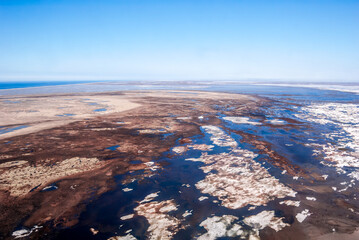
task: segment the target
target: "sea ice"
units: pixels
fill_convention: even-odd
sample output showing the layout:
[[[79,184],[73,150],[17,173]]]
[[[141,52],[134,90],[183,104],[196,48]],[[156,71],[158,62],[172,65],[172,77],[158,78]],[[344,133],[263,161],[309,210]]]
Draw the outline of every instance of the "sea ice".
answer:
[[[128,192],[134,190],[130,188],[125,188],[121,190],[125,191],[123,192]]]
[[[261,125],[261,123],[259,122],[257,122],[248,117],[223,117],[224,120],[230,121],[237,124],[246,124],[257,125]]]
[[[202,222],[201,221],[200,226],[205,228],[208,232],[202,235],[197,238],[199,240],[212,240],[216,239],[220,237],[233,237],[240,236],[244,233],[241,226],[238,224],[234,224],[232,223],[238,219],[238,218],[234,216],[228,215],[225,215],[221,216],[216,216],[208,218]]]
[[[108,239],[109,240],[137,240],[135,237],[130,234],[125,235],[127,236],[115,236]]]
[[[288,206],[292,206],[299,207],[300,205],[300,201],[286,200],[285,201],[281,201],[280,204],[284,204]]]
[[[222,129],[216,126],[209,125],[201,127],[207,132],[207,133],[211,135],[210,140],[216,145],[223,147],[235,147],[238,145],[236,141],[231,137],[225,133]]]
[[[317,144],[313,143],[308,145],[315,147],[315,156],[324,152],[324,161],[320,162],[325,165],[335,167],[338,173],[346,173],[345,168],[354,168],[359,169],[359,105],[352,103],[323,103],[319,104],[315,104],[302,108],[302,113],[295,115],[304,120],[317,123],[319,124],[336,126],[339,129],[329,134],[323,133],[324,136],[336,144],[332,144],[329,140],[327,144]],[[348,174],[349,177],[355,178],[355,173],[353,174]],[[342,149],[348,149],[345,151]]]
[[[147,231],[149,239],[155,239],[153,240],[161,239],[166,240],[172,239],[172,236],[179,230],[180,220],[167,214],[172,211],[177,210],[177,207],[174,200],[168,200],[159,202],[157,201],[148,202],[148,200],[153,198],[153,196],[148,196],[144,199],[147,201],[141,201],[139,205],[135,209],[138,215],[144,216],[147,220],[149,224]]]
[[[213,155],[209,155],[205,153],[198,159],[207,165],[200,167],[207,174],[205,178],[194,185],[203,193],[209,194],[217,198],[222,201],[222,205],[228,208],[235,209],[243,207],[249,204],[256,206],[264,205],[268,202],[276,198],[283,198],[289,196],[295,197],[296,193],[290,188],[279,182],[279,180],[269,174],[267,170],[252,159],[257,155],[249,151],[240,149],[234,149],[232,152]]]
[[[123,216],[120,218],[120,219],[124,221],[125,220],[132,219],[134,215],[135,214],[131,214]]]
[[[28,229],[24,229],[18,230],[13,232],[12,235],[15,239],[20,238],[22,238],[30,236],[32,232],[34,232],[39,231],[37,230],[43,227],[41,226],[39,226],[35,225],[34,227],[29,230]]]
[[[311,215],[311,214],[308,209],[303,210],[300,214],[299,212],[296,216],[296,218],[300,223],[304,221],[307,217]]]
[[[285,227],[290,225],[282,221],[283,218],[279,218],[274,216],[274,211],[263,211],[255,215],[247,217],[243,220],[244,223],[256,230],[260,230],[266,228],[264,227],[269,227],[275,230],[275,231],[279,231],[283,229]]]

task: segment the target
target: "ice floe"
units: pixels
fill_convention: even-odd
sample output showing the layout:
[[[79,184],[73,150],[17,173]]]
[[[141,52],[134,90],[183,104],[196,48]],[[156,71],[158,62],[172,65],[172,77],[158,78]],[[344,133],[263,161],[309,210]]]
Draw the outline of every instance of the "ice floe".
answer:
[[[90,228],[91,233],[94,235],[98,234],[100,232],[94,228]]]
[[[292,206],[299,207],[300,205],[300,201],[286,200],[285,201],[281,201],[280,204],[284,204],[288,206]]]
[[[152,193],[148,195],[140,202],[141,204],[144,203],[152,201],[154,198],[158,197],[159,190],[158,192]]]
[[[51,186],[47,186],[42,189],[42,191],[46,191],[59,189],[58,188],[58,187],[54,185],[49,185]]]
[[[308,209],[306,209],[296,215],[296,220],[297,218],[298,222],[302,223],[307,217],[311,215],[311,214]]]
[[[182,218],[183,216],[184,218],[188,216],[192,215],[193,210],[186,210],[185,213],[182,214]]]
[[[233,237],[240,236],[244,233],[241,226],[238,224],[234,224],[232,223],[238,219],[238,218],[234,216],[228,215],[225,215],[221,216],[215,216],[208,218],[202,222],[201,221],[200,226],[205,228],[208,232],[202,235],[197,238],[199,240],[212,240],[216,239],[220,237]]]
[[[206,175],[204,179],[195,184],[196,188],[200,190],[201,192],[218,198],[222,203],[222,205],[228,208],[235,209],[243,207],[250,204],[256,206],[261,206],[276,198],[283,198],[288,196],[295,197],[296,193],[290,188],[279,182],[279,180],[269,174],[267,170],[258,163],[253,160],[256,155],[248,150],[239,149],[235,149],[228,153],[224,153],[212,155],[205,153],[197,160],[205,163],[205,166],[200,167]]]
[[[206,132],[211,135],[210,140],[216,145],[223,147],[235,147],[238,145],[236,141],[231,137],[225,133],[222,129],[216,126],[208,125],[206,126],[202,126],[202,127],[205,131]]]
[[[243,220],[244,223],[251,227],[255,230],[260,230],[266,228],[264,227],[269,227],[276,231],[280,231],[281,230],[285,227],[290,225],[282,221],[283,218],[275,217],[274,211],[263,211],[255,215],[247,217]]]
[[[123,188],[125,189],[121,189],[125,192],[129,192],[133,190],[134,189],[128,188]]]
[[[201,196],[201,198],[200,196],[198,200],[201,201],[208,199],[208,197],[206,196]]]
[[[192,144],[194,145],[189,145],[186,147],[191,148],[195,150],[206,151],[210,151],[212,150],[214,146],[213,145],[201,144]]]
[[[282,125],[287,124],[287,122],[283,120],[279,119],[273,119],[265,121],[273,125]]]
[[[359,105],[351,103],[324,103],[322,104],[314,104],[303,108],[302,113],[295,115],[298,117],[308,121],[326,125],[331,125],[337,127],[337,129],[331,133],[323,133],[325,137],[335,143],[319,144],[313,143],[309,145],[314,147],[315,156],[324,153],[324,160],[320,162],[325,165],[335,167],[338,173],[346,173],[346,167],[359,169]],[[349,177],[355,178],[356,174],[349,174]]]
[[[316,201],[316,198],[314,197],[306,197],[307,200],[312,201]]]
[[[135,237],[130,234],[128,234],[124,236],[115,236],[108,239],[109,240],[137,240]]]
[[[356,171],[349,174],[347,175],[354,179],[358,180],[359,182],[359,170]]]
[[[125,220],[132,219],[134,215],[135,214],[131,214],[123,216],[120,218],[120,219],[124,221]]]
[[[246,124],[257,125],[261,125],[261,123],[253,120],[251,118],[247,117],[223,117],[224,120],[230,121],[237,124]]]
[[[159,169],[159,165],[158,167],[154,162],[150,161],[151,162],[146,162],[144,163],[148,168],[149,169],[152,171],[155,171]]]
[[[177,154],[182,154],[188,150],[189,149],[185,146],[176,146],[178,147],[173,147],[172,150],[174,152]]]
[[[38,231],[38,229],[42,228],[42,226],[38,226],[36,225],[30,229],[22,229],[15,231],[12,233],[12,237],[16,238],[14,239],[27,237],[29,236],[34,232]]]
[[[176,234],[179,228],[181,221],[178,219],[169,215],[169,212],[177,210],[177,206],[173,200],[169,200],[158,202],[160,201],[152,201],[149,199],[153,199],[155,194],[150,194],[134,209],[138,215],[144,216],[147,220],[149,224],[147,231],[148,237],[150,239],[161,239],[165,240],[168,239],[172,239],[172,236]]]

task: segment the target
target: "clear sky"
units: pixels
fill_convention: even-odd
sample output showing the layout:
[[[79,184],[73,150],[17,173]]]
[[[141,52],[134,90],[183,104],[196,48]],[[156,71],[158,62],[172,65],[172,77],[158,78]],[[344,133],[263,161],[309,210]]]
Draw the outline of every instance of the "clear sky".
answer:
[[[359,81],[359,0],[301,0],[295,1],[217,0],[97,0],[47,0],[0,0],[0,81],[27,80],[104,80],[108,79],[131,80],[164,80],[181,79],[239,80],[254,79]]]

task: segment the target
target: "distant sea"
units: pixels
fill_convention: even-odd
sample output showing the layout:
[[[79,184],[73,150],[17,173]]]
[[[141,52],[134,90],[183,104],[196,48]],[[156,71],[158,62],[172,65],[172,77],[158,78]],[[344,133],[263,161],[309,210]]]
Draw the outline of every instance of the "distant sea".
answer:
[[[261,84],[255,83],[251,84],[247,83],[233,83],[209,82],[204,81],[200,82],[186,82],[179,84],[176,82],[153,82],[127,81],[124,80],[120,81],[54,81],[36,81],[32,82],[28,81],[18,82],[0,82],[0,96],[30,95],[37,94],[52,94],[75,93],[87,93],[102,92],[121,91],[144,90],[194,90],[218,92],[229,92],[234,93],[256,95],[276,100],[288,100],[310,102],[314,101],[333,102],[359,102],[359,84],[346,85],[338,83],[328,84],[279,84],[271,83]]]
[[[35,87],[52,86],[63,85],[76,84],[87,83],[96,82],[94,81],[35,81],[33,82],[28,81],[24,82],[0,82],[0,89],[5,89],[24,88]]]

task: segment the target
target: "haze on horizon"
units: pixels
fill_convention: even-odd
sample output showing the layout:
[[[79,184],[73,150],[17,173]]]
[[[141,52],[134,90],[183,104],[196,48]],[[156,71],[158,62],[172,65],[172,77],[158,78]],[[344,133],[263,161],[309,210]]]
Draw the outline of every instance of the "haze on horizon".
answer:
[[[56,1],[52,0],[0,0],[0,81],[39,80],[146,80],[228,80],[257,79],[319,81],[359,81],[359,1],[353,0],[284,1],[232,0],[200,0],[196,1],[184,0],[116,0],[89,1],[71,0]]]

